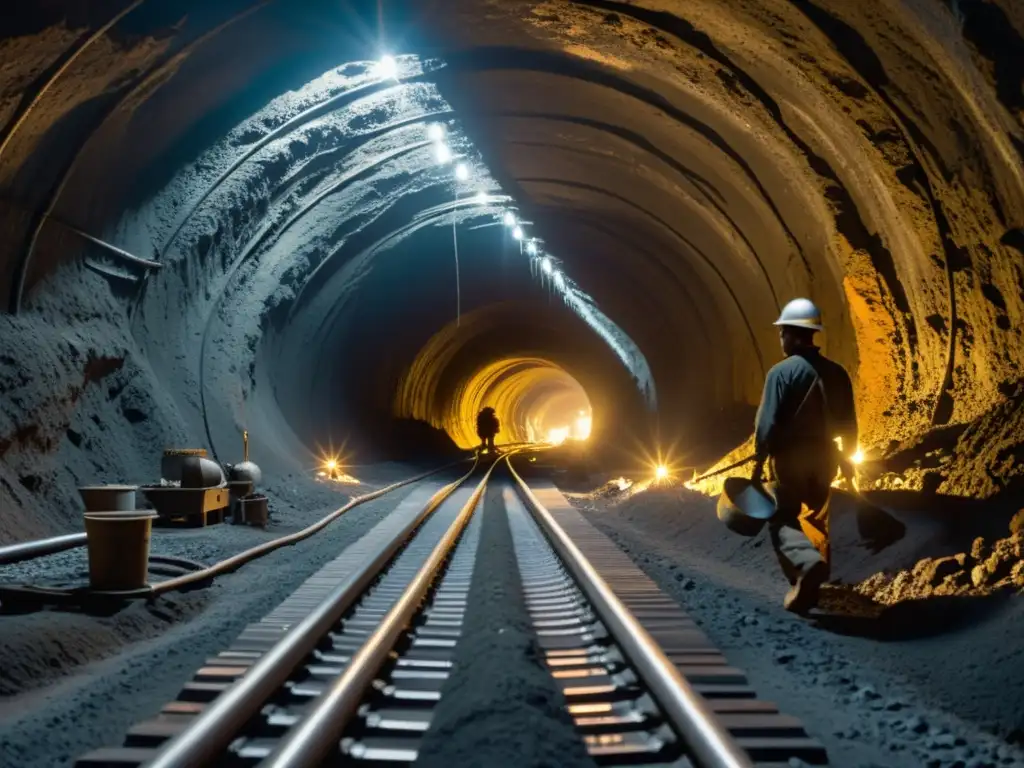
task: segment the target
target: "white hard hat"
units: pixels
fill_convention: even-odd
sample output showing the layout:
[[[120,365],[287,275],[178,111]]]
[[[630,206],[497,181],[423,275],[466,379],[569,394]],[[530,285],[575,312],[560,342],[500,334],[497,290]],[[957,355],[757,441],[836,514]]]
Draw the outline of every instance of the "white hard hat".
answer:
[[[786,326],[810,329],[816,331],[823,331],[821,313],[814,303],[807,299],[797,298],[786,304],[781,313],[778,320],[773,324],[777,326]]]

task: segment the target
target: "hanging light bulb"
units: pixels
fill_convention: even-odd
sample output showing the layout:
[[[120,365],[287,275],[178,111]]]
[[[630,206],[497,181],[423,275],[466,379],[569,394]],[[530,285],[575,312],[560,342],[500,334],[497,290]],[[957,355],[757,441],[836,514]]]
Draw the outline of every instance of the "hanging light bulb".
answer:
[[[455,169],[455,174],[456,178],[460,181],[466,181],[469,177],[470,172],[468,166],[463,163],[459,163]]]
[[[503,220],[505,227],[511,227],[515,226],[516,222],[515,217],[513,213],[509,211],[504,214]]]
[[[516,240],[520,240],[524,237],[524,233],[521,227],[517,226],[513,230],[512,235]]]
[[[431,124],[428,128],[428,138],[432,141],[439,142],[443,140],[445,134],[444,127],[440,124]]]
[[[398,67],[397,62],[391,55],[386,55],[381,58],[376,67],[376,72],[377,76],[383,79],[396,79],[398,72]]]
[[[537,245],[531,241],[527,246],[526,250],[529,255],[533,256],[537,255],[538,251]]]
[[[448,146],[444,144],[439,144],[436,149],[436,156],[439,163],[444,164],[448,162],[452,159],[452,153]]]
[[[542,260],[541,264],[543,271],[547,274],[551,274],[553,269],[552,264],[550,258],[545,256]]]

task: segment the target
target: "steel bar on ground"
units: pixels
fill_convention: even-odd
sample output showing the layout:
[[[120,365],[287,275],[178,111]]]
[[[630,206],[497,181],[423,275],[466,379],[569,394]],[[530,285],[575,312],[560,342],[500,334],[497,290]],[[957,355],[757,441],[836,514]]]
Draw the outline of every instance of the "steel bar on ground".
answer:
[[[508,461],[510,471],[518,487],[550,541],[607,627],[653,694],[655,698],[701,768],[752,768],[753,763],[718,721],[701,696],[694,690],[653,639],[622,602],[540,502]]]
[[[421,513],[397,536],[366,562],[365,566],[340,584],[321,604],[296,626],[236,683],[215,700],[178,736],[167,743],[147,766],[151,768],[195,768],[206,765],[214,765],[235,736],[251,718],[257,714],[270,696],[282,686],[295,669],[346,611],[350,608],[418,526],[474,472],[475,468],[458,480],[442,488],[432,496]]]
[[[83,533],[76,533],[0,547],[0,565],[11,564],[83,546],[87,544],[87,535]]]
[[[440,569],[478,505],[496,462],[490,466],[472,495],[403,594],[354,656],[344,672],[324,694],[312,705],[311,710],[260,765],[270,768],[304,768],[317,765],[337,746],[346,726],[357,710],[368,688],[389,656],[402,632],[406,630]]]

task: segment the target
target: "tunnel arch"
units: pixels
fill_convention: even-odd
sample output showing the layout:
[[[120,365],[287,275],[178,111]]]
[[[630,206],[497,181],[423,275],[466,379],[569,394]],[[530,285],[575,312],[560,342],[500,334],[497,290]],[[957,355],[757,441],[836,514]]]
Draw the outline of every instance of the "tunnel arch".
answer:
[[[464,316],[480,320],[501,352],[488,362],[482,351],[456,355],[441,392],[494,362],[521,357],[547,361],[577,380],[594,402],[595,428],[620,436],[653,420],[669,439],[695,444],[734,413],[749,418],[767,368],[780,357],[771,323],[781,303],[804,294],[823,305],[826,352],[855,371],[865,442],[883,449],[945,425],[963,428],[997,407],[1020,379],[1024,240],[1024,131],[1007,51],[1024,51],[1024,15],[1007,0],[967,3],[959,20],[941,3],[850,4],[835,0],[622,3],[609,0],[495,5],[487,15],[471,0],[389,10],[382,30],[370,2],[342,12],[332,2],[100,2],[75,5],[56,1],[18,10],[1,49],[19,62],[3,78],[0,184],[3,189],[0,294],[9,298],[3,336],[12,360],[27,355],[12,339],[32,338],[36,347],[55,351],[0,382],[20,403],[4,419],[0,440],[25,467],[55,452],[80,410],[84,360],[119,359],[152,416],[148,426],[113,417],[126,441],[191,440],[229,452],[244,421],[263,420],[254,448],[282,466],[304,466],[310,441],[330,421],[342,432],[373,432],[416,409],[395,406],[403,372],[452,318],[451,225],[465,246]],[[426,125],[446,124],[454,152],[472,158],[474,178],[487,179],[496,211],[513,207],[573,289],[560,292],[481,211],[452,204],[452,169],[430,163]],[[417,284],[391,316],[373,308],[372,290],[397,291],[403,280]],[[372,65],[387,51],[404,63],[397,84],[375,82]],[[372,331],[388,339],[389,361],[364,336]],[[521,325],[525,309],[543,305],[543,322]],[[998,48],[981,34],[995,18],[1001,31]],[[11,442],[29,423],[44,437]],[[350,371],[373,365],[372,386]],[[72,481],[53,463],[55,485]],[[605,319],[605,337],[584,329]],[[648,391],[652,415],[636,403]],[[52,398],[21,390],[53,388]],[[425,423],[456,423],[435,413]]]

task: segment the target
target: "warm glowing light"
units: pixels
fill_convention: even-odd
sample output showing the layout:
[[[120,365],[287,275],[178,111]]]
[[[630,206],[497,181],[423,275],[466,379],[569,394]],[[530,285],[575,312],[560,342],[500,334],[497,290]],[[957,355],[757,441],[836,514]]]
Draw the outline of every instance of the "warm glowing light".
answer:
[[[338,465],[336,460],[332,458],[325,461],[324,465],[327,471],[332,472],[336,470]]]
[[[557,445],[562,444],[569,436],[569,427],[560,427],[558,428],[553,428],[548,431],[548,442]]]
[[[458,180],[463,181],[467,180],[470,174],[468,166],[463,163],[461,163],[456,166],[455,171],[455,175]]]
[[[664,465],[658,465],[655,469],[655,476],[657,480],[662,480],[668,477],[669,472],[668,468]]]
[[[450,148],[444,144],[439,144],[435,151],[438,162],[442,164],[449,162],[452,158],[452,154]]]
[[[524,237],[524,233],[521,227],[517,226],[513,230],[512,235],[516,240],[520,240]]]
[[[377,76],[383,79],[395,79],[398,74],[398,67],[397,62],[391,55],[386,55],[379,60],[376,69]]]
[[[431,141],[440,142],[445,136],[444,127],[440,124],[431,124],[428,128],[428,137]]]
[[[541,264],[543,271],[547,274],[551,274],[553,267],[550,258],[544,257],[542,260]]]
[[[863,451],[859,448],[850,458],[851,462],[856,465],[862,464],[865,458]]]
[[[529,255],[534,256],[538,254],[538,248],[534,242],[529,242],[526,249]]]
[[[575,429],[575,439],[580,440],[585,440],[589,438],[592,428],[592,418],[582,413],[576,420],[574,425]]]
[[[511,227],[515,226],[516,222],[516,218],[512,212],[506,212],[503,218],[503,222],[506,227]]]

